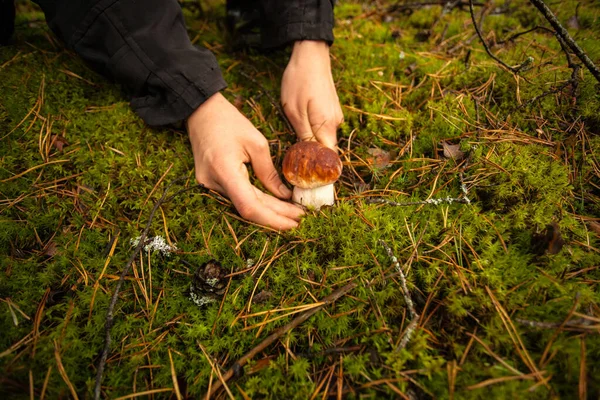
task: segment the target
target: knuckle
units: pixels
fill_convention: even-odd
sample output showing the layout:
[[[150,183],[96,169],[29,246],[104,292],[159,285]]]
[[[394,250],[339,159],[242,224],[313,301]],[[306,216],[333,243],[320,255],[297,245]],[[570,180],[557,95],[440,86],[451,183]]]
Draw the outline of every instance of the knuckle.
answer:
[[[334,117],[330,118],[328,118],[324,123],[324,125],[328,128],[337,128],[338,124],[338,119]]]
[[[261,136],[256,142],[255,144],[257,149],[258,150],[262,152],[268,152],[269,150],[269,144],[266,138],[265,138]]]
[[[248,203],[242,203],[236,206],[236,207],[240,215],[245,219],[250,220],[254,220],[257,214],[257,212],[256,208],[252,205]]]
[[[201,185],[208,189],[215,190],[219,189],[218,188],[218,187],[210,177],[203,173],[196,173],[195,176],[196,182]]]
[[[301,122],[302,120],[298,113],[289,110],[285,113],[291,124],[295,125]]]
[[[276,170],[275,169],[271,169],[265,178],[266,181],[272,183],[279,183],[280,179],[278,174]]]

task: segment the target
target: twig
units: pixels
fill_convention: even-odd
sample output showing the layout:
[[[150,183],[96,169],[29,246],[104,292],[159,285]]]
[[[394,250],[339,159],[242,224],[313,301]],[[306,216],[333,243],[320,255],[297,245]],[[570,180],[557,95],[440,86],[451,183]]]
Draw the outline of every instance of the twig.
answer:
[[[477,35],[482,43],[483,46],[489,56],[504,67],[514,73],[518,73],[518,72],[527,68],[533,63],[533,59],[530,57],[526,59],[523,63],[515,66],[510,66],[503,61],[492,53],[488,45],[483,36],[475,18],[473,6],[473,0],[469,0],[469,8],[472,21]]]
[[[568,327],[579,330],[584,331],[588,330],[597,331],[598,327],[593,325],[593,324],[590,320],[583,318],[574,319],[563,323],[555,322],[535,321],[519,318],[514,319],[521,324],[529,327],[541,329],[554,329],[562,327]]]
[[[358,283],[352,281],[321,300],[322,304],[303,312],[287,324],[279,328],[233,364],[229,370],[222,376],[222,380],[216,382],[214,386],[210,386],[205,398],[209,398],[225,383],[234,376],[240,374],[244,365],[271,344],[288,332],[307,320],[313,315],[325,307],[333,303],[346,294],[358,286]],[[411,317],[411,321],[402,340],[396,349],[402,349],[408,342],[419,320],[419,316],[415,311],[413,302],[406,285],[406,280],[397,260],[385,242],[381,240],[396,268],[396,272],[390,274],[380,279],[384,280],[400,275],[403,293]],[[366,283],[367,287],[373,285],[377,280]]]
[[[437,1],[414,2],[410,3],[397,3],[389,7],[386,11],[389,13],[411,9],[415,9],[423,7],[439,5],[439,6],[443,6],[446,12],[450,11],[453,8],[457,7],[461,8],[467,5],[467,1],[455,0],[439,0]],[[484,6],[484,3],[476,2],[473,6]]]
[[[299,325],[326,306],[330,305],[344,295],[358,286],[357,282],[351,282],[337,290],[322,300],[322,305],[312,308],[302,313],[287,324],[278,329],[237,361],[233,365],[223,376],[223,382],[227,382],[232,377],[250,360],[286,333]],[[222,385],[221,381],[217,381],[205,398],[210,398]]]
[[[162,204],[171,186],[183,178],[179,178],[168,184],[162,196],[155,204],[151,212],[147,223],[144,230],[141,235],[139,242],[134,250],[120,276],[108,307],[105,325],[105,342],[98,365],[95,385],[94,396],[95,400],[99,400],[101,393],[101,385],[104,371],[111,342],[111,330],[114,320],[114,310],[122,284],[134,261],[145,244],[145,240],[148,233],[156,211]]]
[[[561,85],[546,91],[541,94],[534,97],[523,104],[518,108],[522,108],[532,104],[541,99],[549,95],[560,92],[568,86],[572,86],[572,95],[574,96],[578,86],[579,82],[578,75],[582,65],[575,64],[568,48],[566,44],[562,38],[558,34],[556,37],[567,59],[568,65],[572,70],[571,76],[566,82]]]
[[[398,260],[394,255],[392,250],[384,240],[379,240],[380,243],[385,249],[392,262],[395,269],[397,271],[400,278],[401,286],[404,298],[408,308],[411,320],[401,340],[396,349],[397,350],[403,349],[408,343],[418,323],[420,316],[416,313],[412,299],[406,283],[406,278]]]
[[[391,200],[380,198],[370,198],[366,200],[366,203],[371,204],[385,204],[393,206],[404,206],[423,205],[430,204],[435,205],[439,205],[445,203],[450,204],[455,203],[470,204],[470,199],[467,197],[457,198],[449,197],[444,198],[434,198],[420,201],[402,202],[396,202]]]
[[[472,202],[471,201],[468,197],[468,190],[466,185],[464,181],[464,172],[460,170],[459,174],[460,186],[461,191],[462,191],[464,196],[462,198],[465,204],[469,204]]]
[[[567,31],[560,23],[556,17],[548,7],[542,0],[529,0],[542,14],[555,30],[557,38],[561,38],[573,52],[583,63],[596,79],[600,83],[600,70],[574,40]]]
[[[546,32],[550,33],[554,35],[555,33],[554,31],[546,27],[542,26],[536,26],[532,28],[521,32],[516,33],[503,40],[497,42],[498,45],[513,41],[517,38],[521,36],[532,32],[538,30],[542,30]]]

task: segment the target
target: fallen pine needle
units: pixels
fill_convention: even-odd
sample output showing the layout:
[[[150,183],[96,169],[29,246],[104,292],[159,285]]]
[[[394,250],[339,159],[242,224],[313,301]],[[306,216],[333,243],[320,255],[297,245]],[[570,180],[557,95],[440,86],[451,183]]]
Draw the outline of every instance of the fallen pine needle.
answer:
[[[48,165],[53,164],[69,162],[70,160],[68,159],[66,160],[56,160],[37,165],[26,170],[18,174],[0,181],[0,183],[3,183],[8,182],[12,180],[17,179],[25,175],[30,172]]]
[[[64,381],[67,385],[71,393],[71,394],[75,400],[78,400],[78,396],[76,391],[69,378],[64,368],[60,355],[59,347],[56,341],[54,341],[54,345],[55,351],[54,351],[58,369],[60,374]]]
[[[145,396],[160,393],[168,392],[172,392],[174,388],[163,388],[159,389],[154,389],[135,393],[120,397],[113,399],[116,400],[123,400]]]
[[[170,349],[168,349],[168,353],[169,357],[171,374],[174,387],[174,391],[178,400],[182,400],[182,397],[178,385],[176,372],[174,366],[172,355]]]
[[[327,305],[331,304],[358,286],[357,282],[350,282],[323,299],[318,306],[305,311],[287,324],[278,329],[266,338],[258,345],[237,361],[233,365],[222,377],[222,381],[226,382],[233,377],[236,372],[240,370],[252,359],[258,354],[286,333],[304,322]],[[221,381],[217,381],[207,393],[205,397],[210,398],[222,385]]]

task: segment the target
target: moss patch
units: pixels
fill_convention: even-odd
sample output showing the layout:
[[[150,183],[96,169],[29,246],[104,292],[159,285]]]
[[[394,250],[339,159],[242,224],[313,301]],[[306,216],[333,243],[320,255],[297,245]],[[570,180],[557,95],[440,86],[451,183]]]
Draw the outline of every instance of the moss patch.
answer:
[[[571,71],[557,41],[539,29],[502,45],[502,39],[544,23],[527,1],[497,2],[487,9],[483,29],[493,51],[511,66],[533,56],[534,67],[517,77],[501,69],[485,53],[474,33],[467,9],[433,6],[384,12],[370,3],[342,2],[336,8],[336,43],[332,49],[335,80],[347,120],[339,134],[345,171],[338,189],[339,205],[307,216],[296,231],[280,234],[244,223],[226,200],[194,190],[182,192],[161,207],[151,225],[151,235],[165,237],[180,250],[170,256],[144,252],[127,279],[117,303],[113,339],[103,385],[107,399],[155,389],[158,397],[174,397],[174,378],[183,397],[198,398],[218,379],[200,346],[225,370],[272,332],[298,315],[299,306],[313,304],[353,279],[358,287],[290,332],[256,357],[229,387],[236,397],[299,398],[333,396],[389,398],[401,392],[412,398],[572,398],[585,392],[592,399],[600,394],[599,288],[600,148],[600,97],[597,83],[585,69],[574,93],[570,88],[530,101],[570,78]],[[149,129],[129,108],[118,87],[100,78],[57,42],[42,23],[29,23],[42,17],[33,7],[21,5],[14,45],[0,49],[0,195],[0,367],[0,394],[21,399],[30,395],[63,398],[70,395],[68,381],[82,398],[92,397],[98,355],[103,346],[106,309],[117,279],[132,250],[130,241],[140,235],[152,207],[169,181],[186,176],[171,192],[193,185],[193,161],[185,133],[175,129]],[[275,164],[279,166],[285,149],[294,141],[265,90],[278,99],[279,80],[287,58],[285,52],[266,54],[254,51],[228,52],[219,22],[224,6],[219,3],[203,10],[185,8],[191,36],[213,48],[230,85],[225,92],[269,139]],[[232,275],[223,299],[199,308],[189,298],[190,279],[197,267],[214,258]],[[600,60],[600,7],[591,0],[578,2],[578,28],[569,29],[593,60]],[[397,277],[380,279],[394,270],[380,240],[390,243],[408,278],[408,286],[421,320],[406,349],[395,350],[410,319]],[[402,207],[369,203],[374,196],[401,202],[464,196],[463,186],[472,203],[419,204]],[[576,4],[566,3],[556,12],[564,24],[575,15]],[[442,142],[459,145],[463,159],[443,156]],[[387,153],[391,160],[375,164],[373,149]],[[262,301],[250,301],[262,292]]]

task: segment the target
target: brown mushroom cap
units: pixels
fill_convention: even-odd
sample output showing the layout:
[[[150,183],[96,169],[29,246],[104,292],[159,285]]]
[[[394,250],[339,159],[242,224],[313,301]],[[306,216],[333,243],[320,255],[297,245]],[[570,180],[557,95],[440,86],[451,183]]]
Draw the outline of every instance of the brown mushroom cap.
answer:
[[[342,173],[342,163],[337,153],[333,150],[315,141],[299,142],[290,147],[285,156],[283,162],[283,173],[288,182],[295,186],[302,188],[309,189],[327,185],[336,182]]]

